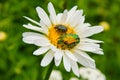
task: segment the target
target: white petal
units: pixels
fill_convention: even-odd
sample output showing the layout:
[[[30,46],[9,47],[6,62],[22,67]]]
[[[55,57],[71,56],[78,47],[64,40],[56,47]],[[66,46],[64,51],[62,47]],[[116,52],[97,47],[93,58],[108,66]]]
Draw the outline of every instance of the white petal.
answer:
[[[24,16],[23,17],[32,22],[40,26],[41,26],[40,23],[35,21],[28,17]]]
[[[46,34],[48,34],[48,26],[46,26],[46,25],[41,19],[40,23],[41,27]]]
[[[81,50],[90,52],[98,54],[104,54],[102,49],[101,49],[99,44],[93,43],[84,43],[80,42],[82,43],[78,44],[77,48]]]
[[[34,41],[39,39],[40,38],[42,37],[38,36],[26,36],[28,37],[23,37],[23,41],[26,43],[30,44],[34,44]]]
[[[49,63],[50,65],[50,63],[53,59],[54,53],[52,51],[48,51],[50,52],[46,53],[42,60],[40,65],[43,66],[47,66]]]
[[[89,51],[95,51],[99,49],[100,45],[99,44],[91,43],[83,43],[81,42],[78,47],[80,50]]]
[[[38,46],[46,46],[50,45],[50,43],[48,39],[46,38],[40,38],[35,40],[34,39],[34,44]]]
[[[49,2],[48,5],[48,10],[50,14],[50,18],[53,24],[56,24],[57,22],[56,17],[56,13],[54,8],[51,2]]]
[[[49,47],[42,47],[33,52],[33,55],[39,55],[43,54],[49,50]]]
[[[93,61],[94,62],[95,62],[88,54],[84,52],[77,49],[76,48],[75,52],[84,57],[88,59]]]
[[[98,49],[98,50],[92,52],[98,54],[103,55],[104,53],[102,49]]]
[[[84,66],[88,67],[95,68],[95,61],[87,54],[86,53],[79,50],[76,50],[74,54],[78,60],[78,62]]]
[[[65,50],[65,54],[71,59],[74,61],[77,61],[76,57],[73,55],[73,53],[67,50]]]
[[[68,14],[69,12],[69,17],[71,15],[72,17],[72,13],[76,11],[77,7],[78,6],[74,6],[74,7],[70,9],[72,10],[69,10]]]
[[[83,17],[85,16],[82,16],[83,11],[81,10],[80,10],[76,11],[76,12],[69,21],[70,26],[72,27],[76,27],[78,25],[83,23],[85,18]]]
[[[58,13],[60,14],[57,14],[57,21],[60,25],[61,16],[62,18],[62,13]]]
[[[103,43],[103,41],[95,40],[87,38],[83,38],[82,37],[81,42],[92,43]]]
[[[23,42],[30,44],[33,44],[33,40],[32,40],[29,38],[23,38],[23,40],[22,38]]]
[[[65,23],[68,23],[69,21],[75,13],[77,8],[77,6],[75,6],[68,12],[68,16],[67,19]]]
[[[78,78],[79,76],[79,71],[78,67],[77,62],[71,60],[71,64],[73,72]]]
[[[70,60],[65,54],[63,57],[63,63],[66,71],[70,72],[71,69]]]
[[[36,36],[39,37],[46,37],[43,35],[38,33],[32,32],[25,32],[21,35],[24,37]]]
[[[62,57],[64,53],[63,52],[63,51],[58,49],[55,53],[55,58],[56,60],[60,60]]]
[[[47,26],[51,26],[51,23],[49,19],[47,14],[46,13],[41,7],[37,7],[36,9],[39,17]]]
[[[23,25],[24,27],[35,31],[42,32],[43,32],[43,29],[39,27],[31,25],[32,24],[27,24],[29,25]]]
[[[67,18],[67,14],[68,12],[69,11],[65,10],[64,11],[61,18],[60,23],[60,24],[64,24]]]
[[[34,32],[25,32],[23,33],[23,40],[25,43],[28,43],[28,44],[36,44],[36,45],[40,46],[39,44],[42,43],[41,46],[43,46],[43,44],[48,44],[49,41],[47,39],[47,38],[43,35],[42,34],[39,34]],[[40,42],[41,40],[43,40],[42,42]],[[37,41],[40,40],[40,41]],[[37,42],[40,42],[40,43]],[[44,41],[44,42],[43,42]],[[46,43],[45,43],[46,42]]]
[[[57,47],[52,44],[50,44],[50,49],[55,52],[57,49]]]
[[[83,31],[82,31],[80,35],[81,35],[81,38],[83,38],[91,36],[98,33],[102,32],[104,28],[101,26],[96,26],[92,27],[85,28],[87,29]]]
[[[83,23],[81,24],[77,25],[79,26],[74,27],[75,31],[79,34],[82,32],[83,32],[87,29],[88,29],[89,26],[92,26],[88,23]]]
[[[58,66],[59,66],[62,60],[62,56],[61,59],[57,60],[55,58],[55,65]]]

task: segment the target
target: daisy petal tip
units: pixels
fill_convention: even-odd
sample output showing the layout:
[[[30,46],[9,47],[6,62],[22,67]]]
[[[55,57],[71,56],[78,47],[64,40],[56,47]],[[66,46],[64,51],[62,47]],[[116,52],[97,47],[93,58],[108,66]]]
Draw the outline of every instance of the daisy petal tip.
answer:
[[[26,28],[29,26],[26,24],[21,25]]]
[[[98,26],[98,27],[100,31],[100,32],[104,31],[104,27],[102,26]]]
[[[23,38],[25,34],[26,33],[22,33]]]
[[[76,10],[78,6],[76,5],[72,7],[74,8],[72,9],[75,9]]]
[[[47,66],[45,65],[44,65],[41,61],[40,65],[43,67]]]
[[[103,55],[104,55],[104,52],[103,51],[99,51],[98,54]]]
[[[72,70],[70,69],[66,69],[67,72],[70,72]]]
[[[28,17],[24,16],[22,17],[26,18]]]
[[[30,18],[26,16],[24,16],[22,17],[28,20],[30,20]]]
[[[37,12],[38,11],[42,8],[38,6],[36,8]]]
[[[56,64],[54,65],[58,67],[59,65],[60,64]]]
[[[74,7],[76,10],[78,6],[76,5]]]
[[[37,11],[39,8],[39,6],[37,6],[36,9]]]
[[[75,75],[78,77],[80,77],[79,73]]]
[[[78,73],[74,74],[79,78],[80,77],[79,70]]]
[[[22,38],[22,41],[26,43],[25,38]],[[22,36],[23,36],[23,35],[22,34]]]
[[[30,43],[25,39],[27,38],[23,38],[22,41],[25,43]]]
[[[33,55],[39,56],[38,55],[36,52],[33,52]]]
[[[27,25],[25,24],[21,25],[24,27]]]
[[[80,77],[79,71],[76,72],[78,73],[73,73],[78,77]]]
[[[53,3],[49,2],[48,5],[51,6],[52,4]]]
[[[103,51],[101,54],[100,52],[100,55],[104,55]]]
[[[23,33],[22,34],[23,39],[26,37],[27,33],[25,32]]]
[[[105,43],[103,41],[99,41],[99,43]]]
[[[58,66],[60,65],[61,61],[57,61],[59,62],[55,62],[55,66],[59,67]]]

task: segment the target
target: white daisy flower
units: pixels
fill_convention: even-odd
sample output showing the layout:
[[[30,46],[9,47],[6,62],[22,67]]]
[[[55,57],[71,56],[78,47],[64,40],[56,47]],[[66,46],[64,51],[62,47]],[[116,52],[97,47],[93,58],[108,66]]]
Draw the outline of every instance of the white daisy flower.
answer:
[[[71,9],[68,11],[69,10],[65,10],[63,11],[65,12],[56,14],[56,13],[53,6],[51,2],[49,2],[48,5],[48,11],[50,15],[48,16],[44,10],[40,7],[37,7],[36,10],[40,19],[39,23],[35,21],[30,18],[26,17],[25,18],[37,25],[36,26],[29,23],[22,26],[24,26],[24,27],[38,32],[39,33],[33,32],[24,32],[23,35],[23,40],[24,42],[29,44],[33,44],[40,47],[40,48],[33,52],[33,54],[38,56],[39,55],[46,53],[40,64],[42,66],[47,66],[54,58],[55,65],[58,66],[59,66],[63,57],[63,63],[66,70],[66,71],[70,72],[71,70],[78,76],[79,76],[78,63],[82,64],[84,66],[95,68],[95,62],[92,58],[91,59],[87,53],[86,55],[86,51],[88,52],[92,52],[98,54],[103,54],[103,51],[98,43],[100,43],[103,41],[100,41],[87,38],[91,36],[94,34],[101,33],[99,32],[103,31],[103,27],[99,26],[92,26],[88,23],[84,23],[85,17],[81,14],[83,14],[83,10],[77,10],[77,6],[75,6]]]
[[[81,67],[79,70],[80,74],[83,79],[92,80],[106,80],[106,77],[105,76],[100,70],[96,69],[87,68]]]
[[[57,70],[53,70],[50,76],[49,80],[63,80],[62,77],[62,76],[61,72]]]

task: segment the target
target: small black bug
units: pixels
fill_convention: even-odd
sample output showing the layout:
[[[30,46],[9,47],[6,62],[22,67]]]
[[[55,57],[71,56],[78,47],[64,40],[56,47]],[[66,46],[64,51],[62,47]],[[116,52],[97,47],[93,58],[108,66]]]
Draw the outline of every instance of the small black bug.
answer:
[[[67,27],[63,25],[59,25],[55,26],[55,29],[60,32],[66,32],[67,31]]]

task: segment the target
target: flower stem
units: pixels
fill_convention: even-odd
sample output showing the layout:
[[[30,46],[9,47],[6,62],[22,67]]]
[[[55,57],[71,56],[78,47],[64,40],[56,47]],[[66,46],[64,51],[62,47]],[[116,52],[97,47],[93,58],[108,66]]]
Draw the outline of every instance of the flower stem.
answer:
[[[54,67],[54,61],[53,59],[49,67],[47,73],[46,71],[46,75],[44,79],[44,80],[48,80],[52,71]]]

